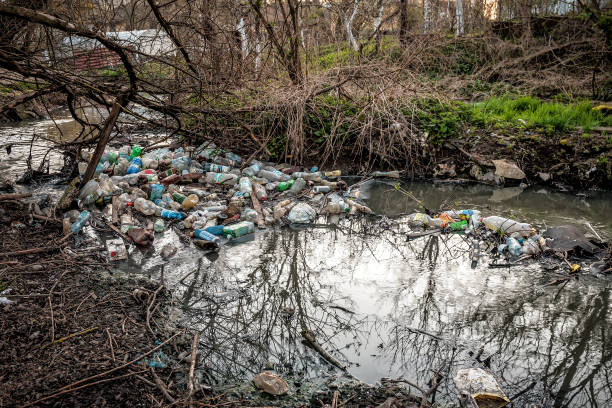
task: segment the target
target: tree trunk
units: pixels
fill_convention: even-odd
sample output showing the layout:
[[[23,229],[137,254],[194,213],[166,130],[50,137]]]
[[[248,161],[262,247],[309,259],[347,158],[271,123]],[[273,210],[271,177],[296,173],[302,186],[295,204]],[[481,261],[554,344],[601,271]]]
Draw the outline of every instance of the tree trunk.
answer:
[[[353,35],[352,30],[352,24],[356,16],[358,8],[359,2],[359,0],[354,0],[352,13],[348,19],[346,23],[346,27],[348,38],[349,41],[355,52],[359,52],[359,47],[358,43]]]
[[[463,0],[456,0],[456,34],[458,37],[463,35],[464,33],[464,19],[463,4]]]
[[[408,23],[407,4],[407,0],[400,0],[399,3],[400,11],[400,15],[399,40],[402,45],[406,45],[408,41]]]

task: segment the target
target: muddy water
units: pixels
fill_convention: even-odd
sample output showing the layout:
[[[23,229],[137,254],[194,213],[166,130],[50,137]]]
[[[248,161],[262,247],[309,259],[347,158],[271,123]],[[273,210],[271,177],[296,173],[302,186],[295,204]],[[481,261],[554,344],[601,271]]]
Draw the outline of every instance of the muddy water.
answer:
[[[612,403],[610,376],[612,352],[610,333],[612,317],[608,310],[611,299],[610,279],[586,274],[561,286],[546,286],[566,273],[561,264],[551,270],[533,262],[509,268],[489,268],[491,259],[485,255],[474,270],[469,257],[471,242],[462,235],[425,237],[406,242],[402,213],[415,211],[415,204],[394,191],[391,184],[373,183],[362,189],[363,197],[377,213],[390,215],[389,220],[342,219],[331,225],[322,217],[313,228],[297,230],[289,228],[263,230],[245,240],[224,245],[219,253],[205,256],[196,249],[183,246],[174,232],[165,232],[147,254],[134,250],[123,270],[142,271],[158,276],[163,266],[165,278],[172,284],[181,303],[185,323],[200,330],[202,350],[209,367],[207,382],[222,384],[249,379],[265,368],[273,368],[288,378],[305,382],[340,372],[302,343],[301,331],[310,329],[319,341],[354,377],[373,384],[384,377],[402,377],[425,386],[436,371],[447,377],[438,390],[438,401],[453,401],[456,391],[451,380],[460,367],[487,366],[500,380],[502,387],[521,407],[531,403],[547,406],[603,406]],[[477,186],[457,186],[414,183],[403,186],[435,209],[450,197],[456,205],[469,204],[487,213],[503,213],[544,226],[575,224],[584,229],[587,222],[606,237],[612,236],[612,222],[608,217],[612,197],[608,192],[576,196],[537,188],[520,192]],[[168,261],[160,259],[160,248],[169,243],[179,246],[179,253]]]
[[[202,360],[207,364],[203,380],[210,384],[230,384],[248,380],[263,369],[272,368],[291,381],[292,393],[304,389],[310,380],[338,376],[341,371],[325,362],[318,353],[302,344],[302,330],[310,330],[322,346],[356,378],[373,384],[384,377],[402,377],[426,388],[435,371],[445,377],[435,396],[442,406],[455,400],[456,391],[452,379],[459,368],[475,366],[488,367],[517,406],[547,406],[554,407],[611,406],[612,398],[611,289],[610,278],[590,275],[587,270],[577,279],[556,286],[546,285],[566,273],[558,261],[554,270],[534,261],[508,268],[489,268],[491,259],[485,254],[473,270],[470,264],[470,241],[463,235],[433,236],[406,241],[403,214],[415,211],[415,204],[392,189],[392,184],[372,183],[362,189],[363,197],[376,212],[390,218],[321,220],[309,229],[278,228],[259,231],[253,236],[225,244],[217,254],[206,254],[178,239],[181,232],[170,230],[158,235],[154,246],[145,252],[130,247],[130,260],[115,265],[117,273],[145,273],[157,279],[163,269],[164,279],[173,288],[183,313],[182,322],[201,331]],[[486,214],[500,213],[533,223],[539,227],[572,224],[585,228],[587,222],[608,239],[612,236],[612,194],[604,193],[571,194],[540,188],[525,190],[415,183],[404,185],[433,209],[443,205],[478,208]],[[161,259],[161,248],[168,243],[177,246],[180,252],[168,260]],[[3,162],[3,167],[13,169],[17,165]]]

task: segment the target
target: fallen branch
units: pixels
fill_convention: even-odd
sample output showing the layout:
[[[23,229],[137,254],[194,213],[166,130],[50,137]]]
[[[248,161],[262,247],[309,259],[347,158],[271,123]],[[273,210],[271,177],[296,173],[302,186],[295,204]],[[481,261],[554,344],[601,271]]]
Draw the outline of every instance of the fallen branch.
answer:
[[[79,332],[70,334],[70,335],[61,338],[56,340],[51,343],[42,346],[41,349],[44,349],[52,345],[63,342],[73,337],[86,334],[96,330],[98,329],[97,325],[96,327],[89,328]],[[112,343],[111,346],[112,348]]]
[[[14,193],[16,194],[0,194],[0,201],[11,200],[18,200],[24,198],[30,197],[33,195],[30,193],[26,193],[20,194]]]
[[[341,369],[341,370],[346,371],[346,367],[344,366],[337,360],[332,356],[325,350],[323,348],[317,341],[312,332],[308,330],[303,330],[302,335],[306,341],[308,345],[316,351],[326,360],[333,365]]]
[[[194,393],[194,376],[196,360],[197,352],[197,347],[199,339],[200,333],[196,331],[192,344],[191,357],[191,361],[189,373],[189,381],[188,385],[189,395],[189,404],[192,408],[192,397]]]

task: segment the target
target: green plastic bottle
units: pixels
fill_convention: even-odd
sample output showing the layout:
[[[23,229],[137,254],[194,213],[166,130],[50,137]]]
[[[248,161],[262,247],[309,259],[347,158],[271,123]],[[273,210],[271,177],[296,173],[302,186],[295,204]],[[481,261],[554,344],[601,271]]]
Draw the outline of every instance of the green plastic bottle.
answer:
[[[243,221],[238,223],[229,225],[224,227],[222,233],[227,239],[235,238],[246,235],[255,231],[255,228],[253,222],[247,221]]]
[[[132,149],[132,151],[130,155],[130,159],[132,159],[141,155],[142,151],[142,147],[135,145]]]
[[[296,180],[292,179],[291,180],[284,182],[282,182],[278,183],[277,187],[276,187],[278,191],[285,191],[291,188],[295,181]]]
[[[467,220],[462,220],[462,221],[451,223],[450,222],[449,226],[452,231],[463,231],[467,229],[468,225],[468,224]]]
[[[182,204],[183,202],[186,198],[186,196],[180,193],[176,192],[175,191],[172,195],[173,200],[177,202]]]

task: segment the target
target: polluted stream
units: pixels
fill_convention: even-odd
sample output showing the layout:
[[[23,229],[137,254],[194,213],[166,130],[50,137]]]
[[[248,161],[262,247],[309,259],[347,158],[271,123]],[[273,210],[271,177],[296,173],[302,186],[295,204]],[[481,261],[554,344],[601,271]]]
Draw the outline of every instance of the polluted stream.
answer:
[[[340,384],[349,376],[373,385],[383,378],[402,378],[426,388],[436,372],[444,378],[436,392],[436,400],[442,407],[456,402],[457,390],[452,380],[460,368],[481,367],[491,371],[515,406],[539,406],[562,407],[606,406],[612,403],[610,277],[588,273],[588,263],[579,277],[555,286],[548,284],[567,274],[567,269],[549,267],[532,259],[510,267],[492,268],[490,251],[483,251],[478,263],[472,268],[471,241],[461,233],[425,236],[407,241],[406,215],[418,210],[415,202],[396,191],[391,183],[373,180],[360,188],[361,197],[378,217],[320,217],[307,228],[281,227],[265,229],[222,245],[218,252],[204,252],[180,238],[182,233],[172,228],[156,235],[153,246],[145,250],[130,246],[128,260],[111,263],[113,274],[144,274],[158,281],[161,274],[175,296],[182,325],[200,331],[200,348],[203,365],[201,382],[247,398],[257,394],[248,383],[259,372],[272,369],[290,383],[290,396],[266,400],[268,404],[293,406],[290,400],[310,399],[313,392]],[[483,214],[496,214],[528,222],[540,230],[550,226],[575,225],[587,233],[587,222],[606,240],[612,238],[612,194],[607,192],[566,193],[539,186],[522,189],[424,182],[402,183],[404,187],[431,208],[479,208]],[[310,331],[319,343],[346,371],[346,375],[303,342],[302,331]],[[4,151],[0,153],[3,169],[18,174],[22,169],[7,161]],[[179,248],[169,260],[161,257],[162,248],[169,243]],[[63,186],[42,186],[35,191],[58,196]],[[21,127],[22,134],[43,128],[38,122]],[[0,128],[0,142],[5,143],[7,133],[20,128]],[[96,235],[92,227],[86,227],[90,235]]]

